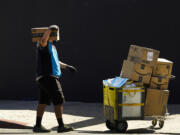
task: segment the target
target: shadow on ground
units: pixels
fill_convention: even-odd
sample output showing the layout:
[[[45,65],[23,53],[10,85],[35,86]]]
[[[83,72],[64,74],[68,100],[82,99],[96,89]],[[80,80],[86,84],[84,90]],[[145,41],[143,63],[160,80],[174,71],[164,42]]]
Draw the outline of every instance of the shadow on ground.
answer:
[[[105,119],[104,121],[103,105],[99,103],[86,103],[72,102],[68,102],[64,104],[64,110],[63,114],[74,115],[72,116],[88,117],[88,119],[83,121],[73,123],[69,124],[69,126],[73,126],[75,128],[80,128],[89,126],[96,125],[104,123]],[[2,100],[4,101],[0,101],[0,110],[32,110],[36,111],[36,109],[38,102],[36,101],[22,101],[24,102],[18,101],[6,101]],[[52,105],[51,106],[47,106],[46,111],[54,113],[54,109]]]
[[[0,119],[0,128],[14,129],[32,129],[32,127],[26,125],[26,123],[19,122],[17,121],[11,121],[3,119]]]
[[[147,134],[151,134],[155,132],[155,130],[146,128],[141,128],[137,129],[131,129],[126,131],[128,132],[124,133],[120,133],[123,134],[142,134],[140,133]],[[98,134],[121,134],[115,131],[112,131],[108,130],[106,131],[78,131],[79,133],[83,133]]]
[[[168,133],[158,132],[156,133],[155,130],[147,128],[141,128],[137,129],[131,129],[126,131],[128,132],[124,133],[119,133],[115,131],[109,131],[111,130],[103,131],[92,131],[78,130],[80,131],[76,130],[80,133],[84,133],[95,134],[158,134],[171,135],[180,135],[179,133]]]

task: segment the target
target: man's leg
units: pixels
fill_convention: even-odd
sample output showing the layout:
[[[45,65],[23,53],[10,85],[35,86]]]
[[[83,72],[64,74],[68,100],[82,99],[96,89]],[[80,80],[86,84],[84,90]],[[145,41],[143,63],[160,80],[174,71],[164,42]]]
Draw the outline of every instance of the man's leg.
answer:
[[[62,116],[63,112],[63,104],[58,104],[60,105],[54,105],[54,109],[56,116],[59,126],[57,132],[65,132],[72,131],[75,130],[71,127],[67,127],[69,126],[64,125]]]
[[[37,108],[36,124],[33,128],[33,131],[36,132],[49,132],[51,131],[45,128],[41,125],[42,118],[46,107],[46,104],[39,104]]]
[[[62,118],[63,110],[63,104],[58,104],[60,105],[54,105],[54,109],[56,116],[56,118]]]
[[[55,105],[54,108],[55,113],[59,126],[64,126],[63,120],[62,119],[63,109],[63,105],[61,104],[57,105]]]
[[[37,82],[37,86],[38,85],[40,90],[39,93],[40,91],[39,103],[37,107],[37,110],[36,123],[33,129],[34,132],[49,132],[51,131],[47,129],[41,125],[41,120],[42,122],[43,115],[45,111],[46,105],[50,105],[51,101],[50,98],[50,94],[48,92],[48,78],[44,77],[40,78]]]
[[[59,126],[57,132],[66,132],[71,131],[74,129],[71,127],[66,126],[63,122],[62,113],[63,115],[63,104],[65,99],[64,98],[64,97],[61,86],[59,80],[55,79],[52,79],[51,85],[52,83],[51,95],[52,95],[51,99],[54,105],[54,109],[55,113]]]
[[[41,123],[42,119],[46,106],[46,104],[39,104],[37,107],[37,113],[36,122],[36,126],[41,127]]]

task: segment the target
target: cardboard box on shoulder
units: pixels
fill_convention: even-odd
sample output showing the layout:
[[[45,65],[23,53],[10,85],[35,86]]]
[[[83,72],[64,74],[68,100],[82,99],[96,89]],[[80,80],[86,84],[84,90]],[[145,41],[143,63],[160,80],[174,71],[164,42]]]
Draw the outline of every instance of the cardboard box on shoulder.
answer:
[[[137,81],[147,84],[151,83],[150,82],[151,75],[152,73],[152,69],[153,67],[151,65],[143,63],[135,63],[131,61],[127,60],[124,60],[121,72],[121,77],[124,78],[129,78],[130,80]]]
[[[131,45],[129,51],[128,56],[128,60],[140,63],[143,63],[141,62],[153,65],[156,64],[158,58],[160,53],[160,51],[153,49],[148,48],[134,45]]]
[[[31,29],[32,33],[32,42],[36,42],[40,41],[40,40],[42,37],[44,33],[44,32],[48,30],[48,27],[40,27],[38,28],[33,28]],[[53,30],[50,35],[49,40],[56,41],[60,40],[59,33],[59,31],[57,30]]]
[[[148,88],[147,90],[146,97],[145,105],[144,114],[146,116],[164,116],[166,112],[168,99],[169,93],[169,91],[168,90],[164,90],[152,89]]]
[[[164,77],[151,77],[150,86],[150,88],[159,89],[163,90],[167,90],[168,89],[169,79],[170,78]]]
[[[163,58],[158,58],[158,60],[153,69],[153,71],[152,75],[155,76],[162,76],[170,78],[171,76],[172,69],[173,65],[173,62]]]

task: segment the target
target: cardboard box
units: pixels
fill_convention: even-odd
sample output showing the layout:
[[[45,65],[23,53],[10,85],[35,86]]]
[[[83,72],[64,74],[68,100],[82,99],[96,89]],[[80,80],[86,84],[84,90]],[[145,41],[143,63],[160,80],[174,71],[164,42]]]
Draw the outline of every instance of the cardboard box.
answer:
[[[158,60],[153,69],[153,74],[151,75],[156,76],[162,76],[170,78],[171,76],[172,69],[173,63],[173,62],[163,58],[158,58]]]
[[[33,28],[31,29],[32,33],[32,42],[36,42],[40,41],[44,33],[44,32],[48,30],[48,27],[40,27],[38,28]],[[53,41],[57,41],[60,40],[59,33],[59,31],[57,30],[53,30],[50,35],[49,40]]]
[[[149,84],[150,82],[151,75],[152,73],[152,69],[153,67],[151,65],[143,63],[135,63],[131,61],[125,60],[124,60],[121,73],[121,77],[124,78],[129,78],[130,80],[142,82],[142,83]]]
[[[153,65],[156,64],[158,57],[159,57],[160,51],[144,47],[137,46],[135,45],[131,45],[129,51],[128,56],[128,60],[135,62],[141,63],[145,63]]]
[[[170,78],[164,77],[151,77],[150,86],[150,88],[159,89],[163,90],[167,90],[168,89],[169,79]]]
[[[163,90],[151,89],[147,89],[146,101],[145,102],[144,115],[147,116],[164,116],[166,112],[168,99],[169,93],[169,91],[167,90]]]

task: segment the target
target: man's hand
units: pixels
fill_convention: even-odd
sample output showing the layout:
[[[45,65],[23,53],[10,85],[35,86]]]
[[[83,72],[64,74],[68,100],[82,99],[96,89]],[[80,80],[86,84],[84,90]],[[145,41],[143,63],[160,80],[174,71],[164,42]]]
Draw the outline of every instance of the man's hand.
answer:
[[[49,28],[51,31],[56,30],[58,30],[60,28],[56,25],[50,25]]]
[[[66,67],[67,71],[68,70],[74,73],[74,72],[78,72],[76,68],[72,66],[68,65]]]

